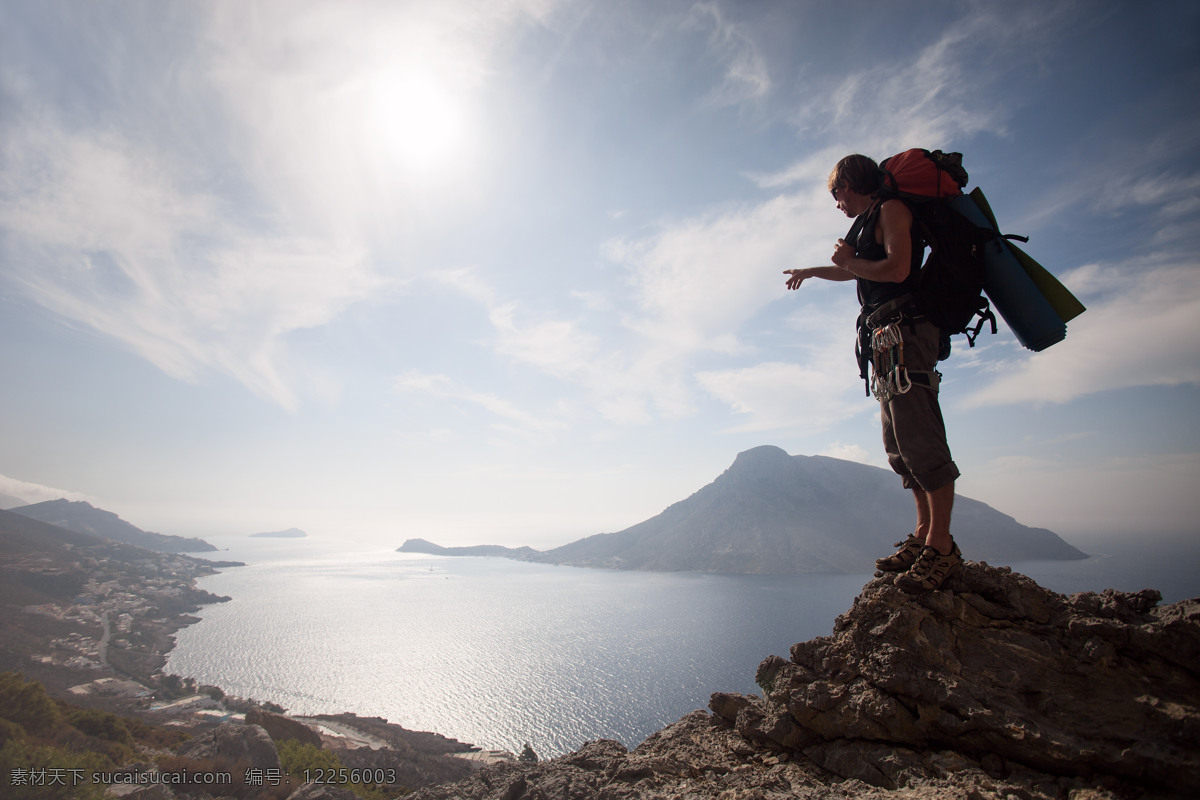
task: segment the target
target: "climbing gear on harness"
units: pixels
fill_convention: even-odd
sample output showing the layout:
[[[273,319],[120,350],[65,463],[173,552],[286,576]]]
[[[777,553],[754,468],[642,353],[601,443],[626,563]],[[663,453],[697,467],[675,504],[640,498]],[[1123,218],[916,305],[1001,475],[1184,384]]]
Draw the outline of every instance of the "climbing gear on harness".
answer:
[[[872,394],[882,403],[889,402],[893,396],[907,393],[912,387],[904,362],[903,338],[897,321],[873,330],[871,341],[872,359],[871,364],[872,370],[870,386]]]
[[[903,328],[912,326],[914,321],[923,317],[917,308],[912,295],[906,295],[883,304],[869,313],[865,312],[859,316],[856,354],[860,367],[860,375],[865,383],[867,396],[874,395],[880,402],[887,403],[895,396],[906,394],[915,384],[938,392],[941,374],[935,370],[914,370],[905,362]]]

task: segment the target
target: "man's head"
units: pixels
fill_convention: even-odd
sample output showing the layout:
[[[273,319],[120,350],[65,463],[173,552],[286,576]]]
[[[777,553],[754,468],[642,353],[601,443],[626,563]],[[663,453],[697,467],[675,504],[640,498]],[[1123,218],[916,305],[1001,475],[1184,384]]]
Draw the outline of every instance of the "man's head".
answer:
[[[845,187],[864,195],[871,195],[882,189],[883,179],[883,172],[874,160],[864,155],[852,154],[839,161],[829,176],[827,188],[832,192],[839,188]]]
[[[864,155],[854,154],[841,159],[830,174],[827,185],[840,209],[849,216],[853,217],[864,212],[869,205],[871,197],[881,189],[883,184],[883,172],[875,161]]]

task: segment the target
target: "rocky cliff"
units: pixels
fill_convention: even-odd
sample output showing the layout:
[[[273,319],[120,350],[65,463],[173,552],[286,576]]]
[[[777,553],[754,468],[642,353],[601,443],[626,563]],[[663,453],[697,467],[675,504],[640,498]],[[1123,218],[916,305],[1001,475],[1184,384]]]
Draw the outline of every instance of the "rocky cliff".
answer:
[[[757,798],[905,798],[909,800],[1039,798],[1191,798],[1200,782],[1200,598],[1160,607],[1158,592],[1058,595],[1009,570],[971,561],[941,591],[916,597],[898,591],[890,574],[871,581],[828,636],[793,646],[790,660],[771,655],[756,674],[764,696],[714,693],[709,712],[696,711],[629,751],[614,741],[593,741],[574,753],[538,765],[496,764],[457,784],[425,788],[412,796],[418,800],[518,800],[522,798]]]

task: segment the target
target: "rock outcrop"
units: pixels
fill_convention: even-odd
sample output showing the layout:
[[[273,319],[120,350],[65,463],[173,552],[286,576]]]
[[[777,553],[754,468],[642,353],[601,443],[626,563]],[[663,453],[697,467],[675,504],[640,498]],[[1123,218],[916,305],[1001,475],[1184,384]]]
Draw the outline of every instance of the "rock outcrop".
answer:
[[[832,635],[793,646],[790,661],[771,655],[760,665],[757,678],[765,696],[716,693],[709,702],[713,715],[699,710],[652,736],[631,752],[615,741],[590,742],[574,753],[534,765],[508,763],[491,766],[457,784],[427,787],[412,796],[418,800],[518,800],[522,798],[757,798],[904,798],[911,800],[1034,798],[1082,800],[1192,797],[1200,777],[1200,598],[1160,607],[1158,592],[1058,595],[1007,569],[970,562],[939,592],[914,596],[895,589],[892,575],[877,576],[836,623]]]
[[[261,726],[224,723],[184,743],[177,748],[176,754],[181,757],[224,765],[231,768],[238,766],[277,771],[281,769],[279,757],[274,743],[266,731]]]
[[[251,709],[246,714],[245,721],[246,725],[256,725],[262,727],[274,742],[293,740],[320,748],[322,744],[321,736],[316,730],[302,723],[284,716],[275,714],[257,709]]]
[[[904,761],[925,750],[952,750],[998,772],[1014,764],[1056,775],[1082,777],[1109,776],[1158,789],[1181,792],[1200,785],[1200,599],[1158,608],[1159,592],[1058,595],[1009,570],[971,563],[941,591],[912,598],[892,587],[892,575],[875,580],[835,624],[834,634],[793,646],[790,661],[772,656],[761,664],[756,678],[767,699],[746,702],[742,731],[758,740],[801,751],[828,769],[884,785],[899,784]],[[896,754],[886,765],[884,751]]]

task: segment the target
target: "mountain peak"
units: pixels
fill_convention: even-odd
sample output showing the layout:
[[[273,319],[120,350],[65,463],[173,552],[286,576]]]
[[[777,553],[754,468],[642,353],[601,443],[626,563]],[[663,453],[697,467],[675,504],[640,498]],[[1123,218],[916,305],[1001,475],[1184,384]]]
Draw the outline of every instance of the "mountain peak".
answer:
[[[790,455],[778,446],[764,445],[739,453],[732,465],[711,483],[652,518],[617,533],[598,534],[546,552],[539,560],[582,566],[665,571],[691,571],[768,574],[869,572],[875,559],[915,528],[915,511],[912,497],[890,470],[829,457]],[[978,501],[960,496],[956,502],[954,533],[966,556],[973,559],[1004,562],[1040,558],[1080,558],[1087,557],[1048,530],[1030,528]]]

